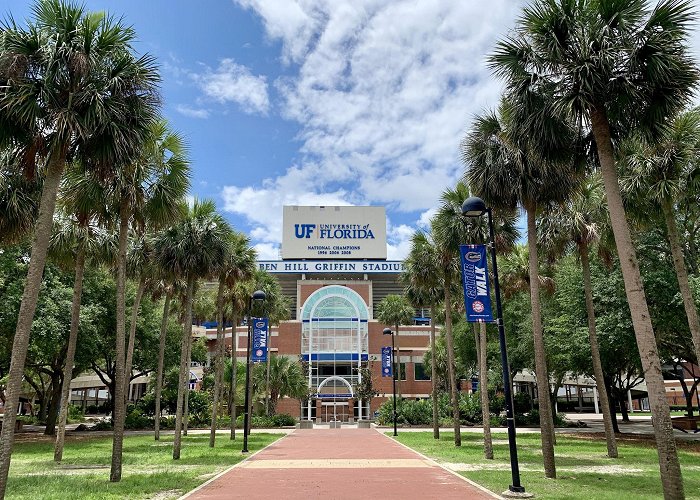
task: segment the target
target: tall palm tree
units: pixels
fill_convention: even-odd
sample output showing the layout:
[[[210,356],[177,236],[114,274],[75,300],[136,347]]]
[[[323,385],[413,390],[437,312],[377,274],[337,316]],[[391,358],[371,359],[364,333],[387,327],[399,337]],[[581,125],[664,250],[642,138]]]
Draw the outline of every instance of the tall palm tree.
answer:
[[[695,108],[678,115],[663,132],[661,138],[650,143],[641,137],[633,137],[621,147],[620,162],[623,166],[620,182],[622,190],[636,211],[648,222],[650,215],[661,214],[666,227],[674,267],[690,330],[696,357],[700,360],[700,321],[689,282],[682,241],[676,220],[675,209],[677,204],[686,203],[696,203],[695,196],[698,192],[700,173],[700,163],[697,158],[700,153],[700,109]]]
[[[557,107],[572,113],[583,123],[588,124],[595,140],[595,148],[600,165],[612,227],[621,265],[626,292],[647,385],[655,432],[663,490],[666,498],[684,498],[683,485],[656,341],[637,259],[618,183],[613,137],[635,127],[652,134],[664,125],[665,119],[683,108],[692,96],[699,73],[689,49],[689,37],[696,18],[691,1],[663,0],[651,8],[642,0],[601,2],[592,0],[568,1],[535,0],[524,12],[511,35],[499,43],[489,60],[496,74],[505,78],[508,90],[518,93],[533,87],[552,86]]]
[[[296,359],[281,355],[270,356],[270,369],[268,374],[266,367],[261,364],[256,366],[253,372],[253,377],[252,384],[255,392],[261,392],[261,390],[270,394],[270,409],[271,415],[275,415],[278,399],[285,397],[289,397],[299,399],[303,398],[308,392],[308,382],[304,374],[301,363]]]
[[[456,373],[452,327],[453,306],[455,289],[459,289],[459,245],[471,242],[485,242],[486,227],[485,221],[476,219],[466,219],[462,217],[461,208],[462,204],[471,194],[466,182],[458,182],[454,189],[447,189],[442,193],[440,207],[431,221],[431,233],[437,252],[443,287],[445,316],[445,338],[447,346],[448,368],[453,409],[453,423],[455,431],[455,446],[461,446],[461,439],[459,422],[458,391]],[[506,216],[498,223],[499,229],[496,235],[496,245],[500,248],[507,248],[517,236],[512,211],[503,211]]]
[[[105,229],[104,225],[108,216],[107,208],[104,202],[102,186],[85,173],[85,165],[73,162],[67,169],[59,201],[63,214],[55,219],[55,229],[51,242],[50,253],[52,258],[74,269],[74,280],[71,313],[71,322],[65,360],[58,430],[55,443],[54,460],[60,462],[62,458],[68,409],[70,402],[70,389],[79,325],[84,270],[87,262],[98,265],[107,262],[113,253],[113,239]]]
[[[437,251],[428,234],[421,231],[416,231],[411,238],[411,249],[407,257],[404,261],[404,271],[400,278],[406,297],[417,307],[429,307],[431,316],[430,327],[431,325],[430,335],[431,349],[436,345],[436,308],[444,295]],[[439,439],[439,423],[437,377],[437,368],[435,356],[431,356],[431,369],[433,429],[433,435],[435,439]]]
[[[250,246],[250,239],[241,232],[232,231],[229,237],[226,258],[219,271],[219,285],[217,293],[217,350],[215,368],[214,398],[212,409],[212,420],[210,434],[210,446],[215,446],[217,412],[220,395],[223,391],[225,346],[224,340],[225,322],[224,324],[225,303],[233,304],[226,300],[225,291],[234,289],[237,283],[251,278],[255,270],[256,253]],[[235,309],[231,307],[232,337],[232,362],[235,358],[236,327],[238,319]],[[235,422],[232,422],[232,429],[235,428]]]
[[[554,257],[565,253],[573,244],[578,254],[581,262],[588,323],[589,339],[591,347],[593,370],[602,409],[608,456],[617,459],[618,453],[607,391],[605,385],[597,335],[589,257],[589,247],[600,240],[601,234],[608,223],[602,184],[599,176],[591,176],[582,183],[565,204],[557,206],[542,217],[539,237],[544,247],[550,249]]]
[[[397,391],[399,400],[401,400],[401,382],[402,378],[400,356],[400,338],[399,333],[400,329],[400,325],[407,325],[411,323],[415,312],[411,303],[404,295],[389,294],[376,305],[375,316],[381,323],[394,326],[395,330],[395,341],[396,356],[398,360],[396,373],[397,381]]]
[[[0,497],[4,495],[13,441],[17,406],[31,328],[50,239],[57,194],[67,159],[71,156],[89,155],[95,164],[106,170],[112,165],[119,165],[133,157],[141,145],[146,127],[156,111],[158,74],[150,56],[136,57],[131,47],[136,33],[118,20],[103,14],[92,14],[74,3],[57,0],[39,0],[34,5],[26,27],[19,26],[11,19],[5,21],[0,39],[0,98],[1,148],[7,146],[19,150],[26,170],[35,171],[40,164],[43,171],[43,185],[32,243],[31,258],[13,344],[12,357],[6,392],[7,396],[0,448]]]
[[[523,98],[502,100],[498,113],[492,112],[477,117],[472,130],[467,136],[463,144],[463,160],[468,166],[467,175],[471,188],[491,206],[511,210],[520,205],[526,213],[529,256],[530,289],[535,353],[535,367],[539,399],[540,419],[545,475],[552,478],[556,477],[554,457],[553,415],[549,397],[549,379],[546,362],[541,311],[539,277],[536,220],[538,210],[546,204],[563,200],[573,186],[574,179],[573,162],[557,161],[554,151],[560,149],[556,154],[570,151],[574,135],[566,122],[556,117],[546,96],[532,93]],[[532,129],[540,125],[553,136],[531,136]],[[541,115],[528,121],[527,111],[536,109]]]
[[[195,200],[185,216],[175,224],[161,232],[154,241],[154,256],[160,267],[170,269],[177,276],[183,279],[186,283],[184,330],[180,364],[173,458],[180,459],[181,437],[184,398],[189,372],[189,359],[192,331],[192,301],[197,280],[210,275],[225,258],[228,242],[228,235],[231,230],[227,222],[217,213],[214,202],[209,200]]]

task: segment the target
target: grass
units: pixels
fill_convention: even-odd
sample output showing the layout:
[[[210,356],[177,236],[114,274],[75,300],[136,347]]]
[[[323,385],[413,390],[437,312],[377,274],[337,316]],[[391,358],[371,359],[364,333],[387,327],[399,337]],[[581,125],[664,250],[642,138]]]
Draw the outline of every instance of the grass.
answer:
[[[636,500],[663,498],[661,486],[657,452],[650,441],[618,441],[619,459],[607,459],[605,441],[598,439],[557,436],[556,455],[557,479],[545,479],[542,461],[540,434],[519,434],[517,439],[521,478],[521,484],[538,498],[555,499],[616,500],[632,497]],[[507,438],[507,434],[493,434],[495,460],[484,460],[483,455],[483,436],[479,434],[462,433],[462,448],[454,447],[452,433],[441,433],[440,440],[434,440],[431,432],[403,432],[396,438],[402,443],[442,463],[462,464],[452,468],[461,468],[458,472],[473,481],[497,493],[505,491],[511,483]],[[682,443],[679,450],[686,495],[687,499],[700,499],[700,443]]]
[[[53,441],[16,443],[13,452],[6,499],[90,499],[157,498],[161,500],[178,497],[191,490],[225,469],[245,458],[241,453],[242,436],[231,442],[228,432],[217,436],[216,448],[209,448],[209,433],[183,436],[181,458],[177,461],[172,460],[172,447],[173,435],[161,435],[161,441],[155,441],[152,435],[125,436],[123,448],[123,479],[117,483],[109,483],[109,471],[112,442],[110,437],[89,437],[66,442],[62,464],[56,464],[53,460]],[[283,435],[254,433],[249,436],[249,449],[252,453],[266,446]]]

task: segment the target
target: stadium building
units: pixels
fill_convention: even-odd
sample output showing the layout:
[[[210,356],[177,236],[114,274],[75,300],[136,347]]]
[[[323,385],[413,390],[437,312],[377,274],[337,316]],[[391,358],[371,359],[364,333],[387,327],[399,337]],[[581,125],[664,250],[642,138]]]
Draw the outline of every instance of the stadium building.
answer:
[[[277,411],[322,422],[334,420],[349,421],[370,416],[392,393],[392,379],[381,375],[381,347],[391,345],[391,338],[382,333],[386,326],[375,319],[374,312],[377,305],[386,295],[403,293],[397,279],[403,268],[402,261],[387,261],[386,230],[386,216],[384,207],[286,206],[283,213],[283,239],[280,260],[258,262],[259,267],[276,276],[291,304],[290,319],[270,328],[269,345],[271,354],[303,359],[311,397],[305,402],[287,398],[278,402]],[[424,316],[423,311],[416,311],[413,326],[402,326],[396,339],[398,356],[402,365],[401,393],[404,398],[429,398],[431,387],[429,368],[423,366],[423,356],[429,347],[430,318]],[[355,398],[355,387],[361,376],[359,369],[365,367],[371,369],[374,388],[380,393],[370,402]],[[238,361],[245,362],[247,341],[247,326],[239,326],[233,335],[229,329],[226,333],[227,346],[234,342]],[[216,334],[215,328],[206,331],[210,353],[214,353]]]

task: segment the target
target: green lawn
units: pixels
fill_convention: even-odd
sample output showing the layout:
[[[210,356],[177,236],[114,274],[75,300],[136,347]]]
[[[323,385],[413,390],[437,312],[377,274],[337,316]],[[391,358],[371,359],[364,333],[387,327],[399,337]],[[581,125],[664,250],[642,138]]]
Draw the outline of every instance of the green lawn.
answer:
[[[629,442],[618,442],[620,458],[616,459],[607,459],[605,441],[599,440],[558,436],[556,449],[557,479],[553,480],[544,478],[539,434],[520,434],[517,438],[521,475],[521,484],[538,498],[554,499],[617,500],[621,498],[648,499],[661,499],[662,495],[656,450],[649,443]],[[483,458],[483,436],[479,434],[462,433],[462,448],[453,446],[453,433],[442,433],[439,441],[434,440],[431,432],[399,432],[398,441],[444,464],[449,463],[467,478],[497,493],[506,491],[511,481],[506,434],[493,434],[495,459],[489,462]],[[679,451],[687,499],[700,499],[700,443],[694,443],[692,451],[685,445]]]
[[[53,460],[53,442],[49,441],[16,444],[13,452],[7,494],[8,499],[120,499],[157,498],[161,500],[179,497],[245,457],[241,454],[242,436],[231,442],[229,434],[223,432],[217,436],[216,448],[208,448],[209,434],[200,434],[183,437],[181,459],[177,461],[172,460],[172,435],[161,435],[161,441],[155,441],[152,435],[128,436],[124,439],[124,463],[122,480],[118,483],[109,483],[109,466],[111,459],[111,438],[94,437],[71,441],[66,444],[63,462],[58,466]],[[262,434],[252,433],[249,439],[249,448],[252,453],[280,438],[281,434]]]

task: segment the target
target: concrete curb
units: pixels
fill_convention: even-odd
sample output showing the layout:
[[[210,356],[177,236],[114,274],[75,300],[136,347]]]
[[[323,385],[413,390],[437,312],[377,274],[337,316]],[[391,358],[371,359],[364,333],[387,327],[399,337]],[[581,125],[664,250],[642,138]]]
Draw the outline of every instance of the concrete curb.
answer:
[[[504,500],[504,497],[503,497],[465,477],[456,472],[445,467],[435,460],[425,455],[394,439],[383,432],[383,429],[375,428],[374,430],[386,438],[394,442],[418,455],[430,463],[440,468],[464,481],[483,492],[497,499]]]
[[[280,438],[276,440],[252,454],[235,464],[229,467],[192,490],[179,497],[177,500],[183,500],[189,497],[202,489],[208,485],[252,458],[264,450],[271,445],[279,442],[294,432],[294,431],[287,433]]]

